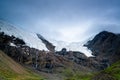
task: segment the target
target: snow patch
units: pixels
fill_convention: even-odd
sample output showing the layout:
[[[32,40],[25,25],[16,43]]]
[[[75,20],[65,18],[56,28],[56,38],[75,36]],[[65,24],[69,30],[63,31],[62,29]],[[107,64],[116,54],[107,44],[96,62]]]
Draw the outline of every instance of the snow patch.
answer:
[[[16,46],[14,43],[10,43],[10,47],[11,46],[17,47]]]

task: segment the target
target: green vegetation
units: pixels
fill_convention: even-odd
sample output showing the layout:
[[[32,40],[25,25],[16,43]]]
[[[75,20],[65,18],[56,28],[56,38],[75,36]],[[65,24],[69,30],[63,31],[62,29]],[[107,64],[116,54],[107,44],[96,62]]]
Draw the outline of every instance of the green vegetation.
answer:
[[[97,74],[95,76],[93,79],[94,80],[120,80],[120,61],[117,62],[111,66]]]
[[[120,61],[118,61],[118,62],[114,64],[110,67],[105,70],[104,72],[108,74],[116,80],[120,80]]]
[[[63,80],[120,80],[120,61],[117,62],[111,66],[104,70],[100,72],[96,73],[95,74],[91,72],[92,73],[88,72],[89,73],[85,72],[81,72],[77,71],[75,72],[71,69],[70,68],[65,70],[64,69],[63,75],[64,73],[65,79]]]
[[[23,67],[17,63],[5,54],[1,51],[0,52],[0,80],[44,80],[41,76],[34,72]]]
[[[86,72],[74,71],[73,70],[69,68],[70,69],[66,69],[63,73],[63,74],[65,77],[65,79],[63,80],[90,80],[93,75],[92,73],[88,72]]]

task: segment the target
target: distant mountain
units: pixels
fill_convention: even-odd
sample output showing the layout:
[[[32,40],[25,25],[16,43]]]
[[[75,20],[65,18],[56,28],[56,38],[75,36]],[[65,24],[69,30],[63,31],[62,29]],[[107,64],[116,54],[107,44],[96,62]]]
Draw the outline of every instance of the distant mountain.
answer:
[[[115,62],[119,60],[120,60],[120,34],[116,34],[111,32],[105,31],[103,31],[101,32],[95,36],[93,40],[87,42],[89,43],[85,44],[86,47],[87,45],[88,49],[90,49],[92,51],[92,55],[94,55],[97,59],[101,59],[105,58],[108,59],[110,64]]]
[[[24,40],[27,46],[28,46],[41,50],[48,50],[43,42],[39,39],[35,33],[27,32],[27,31],[14,26],[4,21],[1,21],[0,19],[0,32],[4,32],[6,34],[11,36],[12,35],[19,38]]]

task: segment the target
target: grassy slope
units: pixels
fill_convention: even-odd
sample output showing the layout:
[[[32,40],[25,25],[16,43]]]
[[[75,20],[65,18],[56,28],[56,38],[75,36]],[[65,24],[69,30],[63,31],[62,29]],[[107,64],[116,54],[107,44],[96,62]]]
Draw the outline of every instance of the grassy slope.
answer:
[[[108,68],[95,75],[96,76],[92,79],[94,80],[120,80],[120,61],[117,62]]]
[[[70,70],[72,69],[67,69],[64,74],[66,77],[66,79],[64,80],[120,80],[120,61],[117,62],[111,66],[104,70],[100,72],[93,74],[95,73],[89,73],[91,72],[86,73],[88,72],[83,72],[83,73],[79,71],[78,72],[74,72]]]
[[[80,71],[74,71],[71,69],[66,69],[63,74],[65,77],[65,79],[63,80],[90,80],[92,78],[93,74],[92,72],[88,72]]]
[[[44,80],[41,76],[35,73],[30,70],[27,69],[23,67],[19,64],[17,63],[9,57],[4,53],[1,51],[0,52],[0,80]]]
[[[111,76],[116,80],[120,80],[120,61],[118,61],[118,62],[114,64],[110,67],[105,70],[106,73],[110,74],[110,76]]]

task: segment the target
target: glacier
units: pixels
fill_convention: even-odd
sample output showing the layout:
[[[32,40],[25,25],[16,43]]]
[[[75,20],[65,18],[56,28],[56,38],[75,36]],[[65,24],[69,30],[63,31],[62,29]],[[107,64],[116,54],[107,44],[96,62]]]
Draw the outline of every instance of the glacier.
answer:
[[[0,32],[4,32],[6,34],[12,36],[10,35],[14,35],[14,36],[19,38],[25,41],[25,42],[27,46],[41,50],[46,50],[47,51],[48,50],[44,44],[45,43],[41,43],[43,42],[39,39],[38,38],[36,34],[32,32],[27,31],[23,29],[16,27],[11,24],[4,21],[0,20]]]

